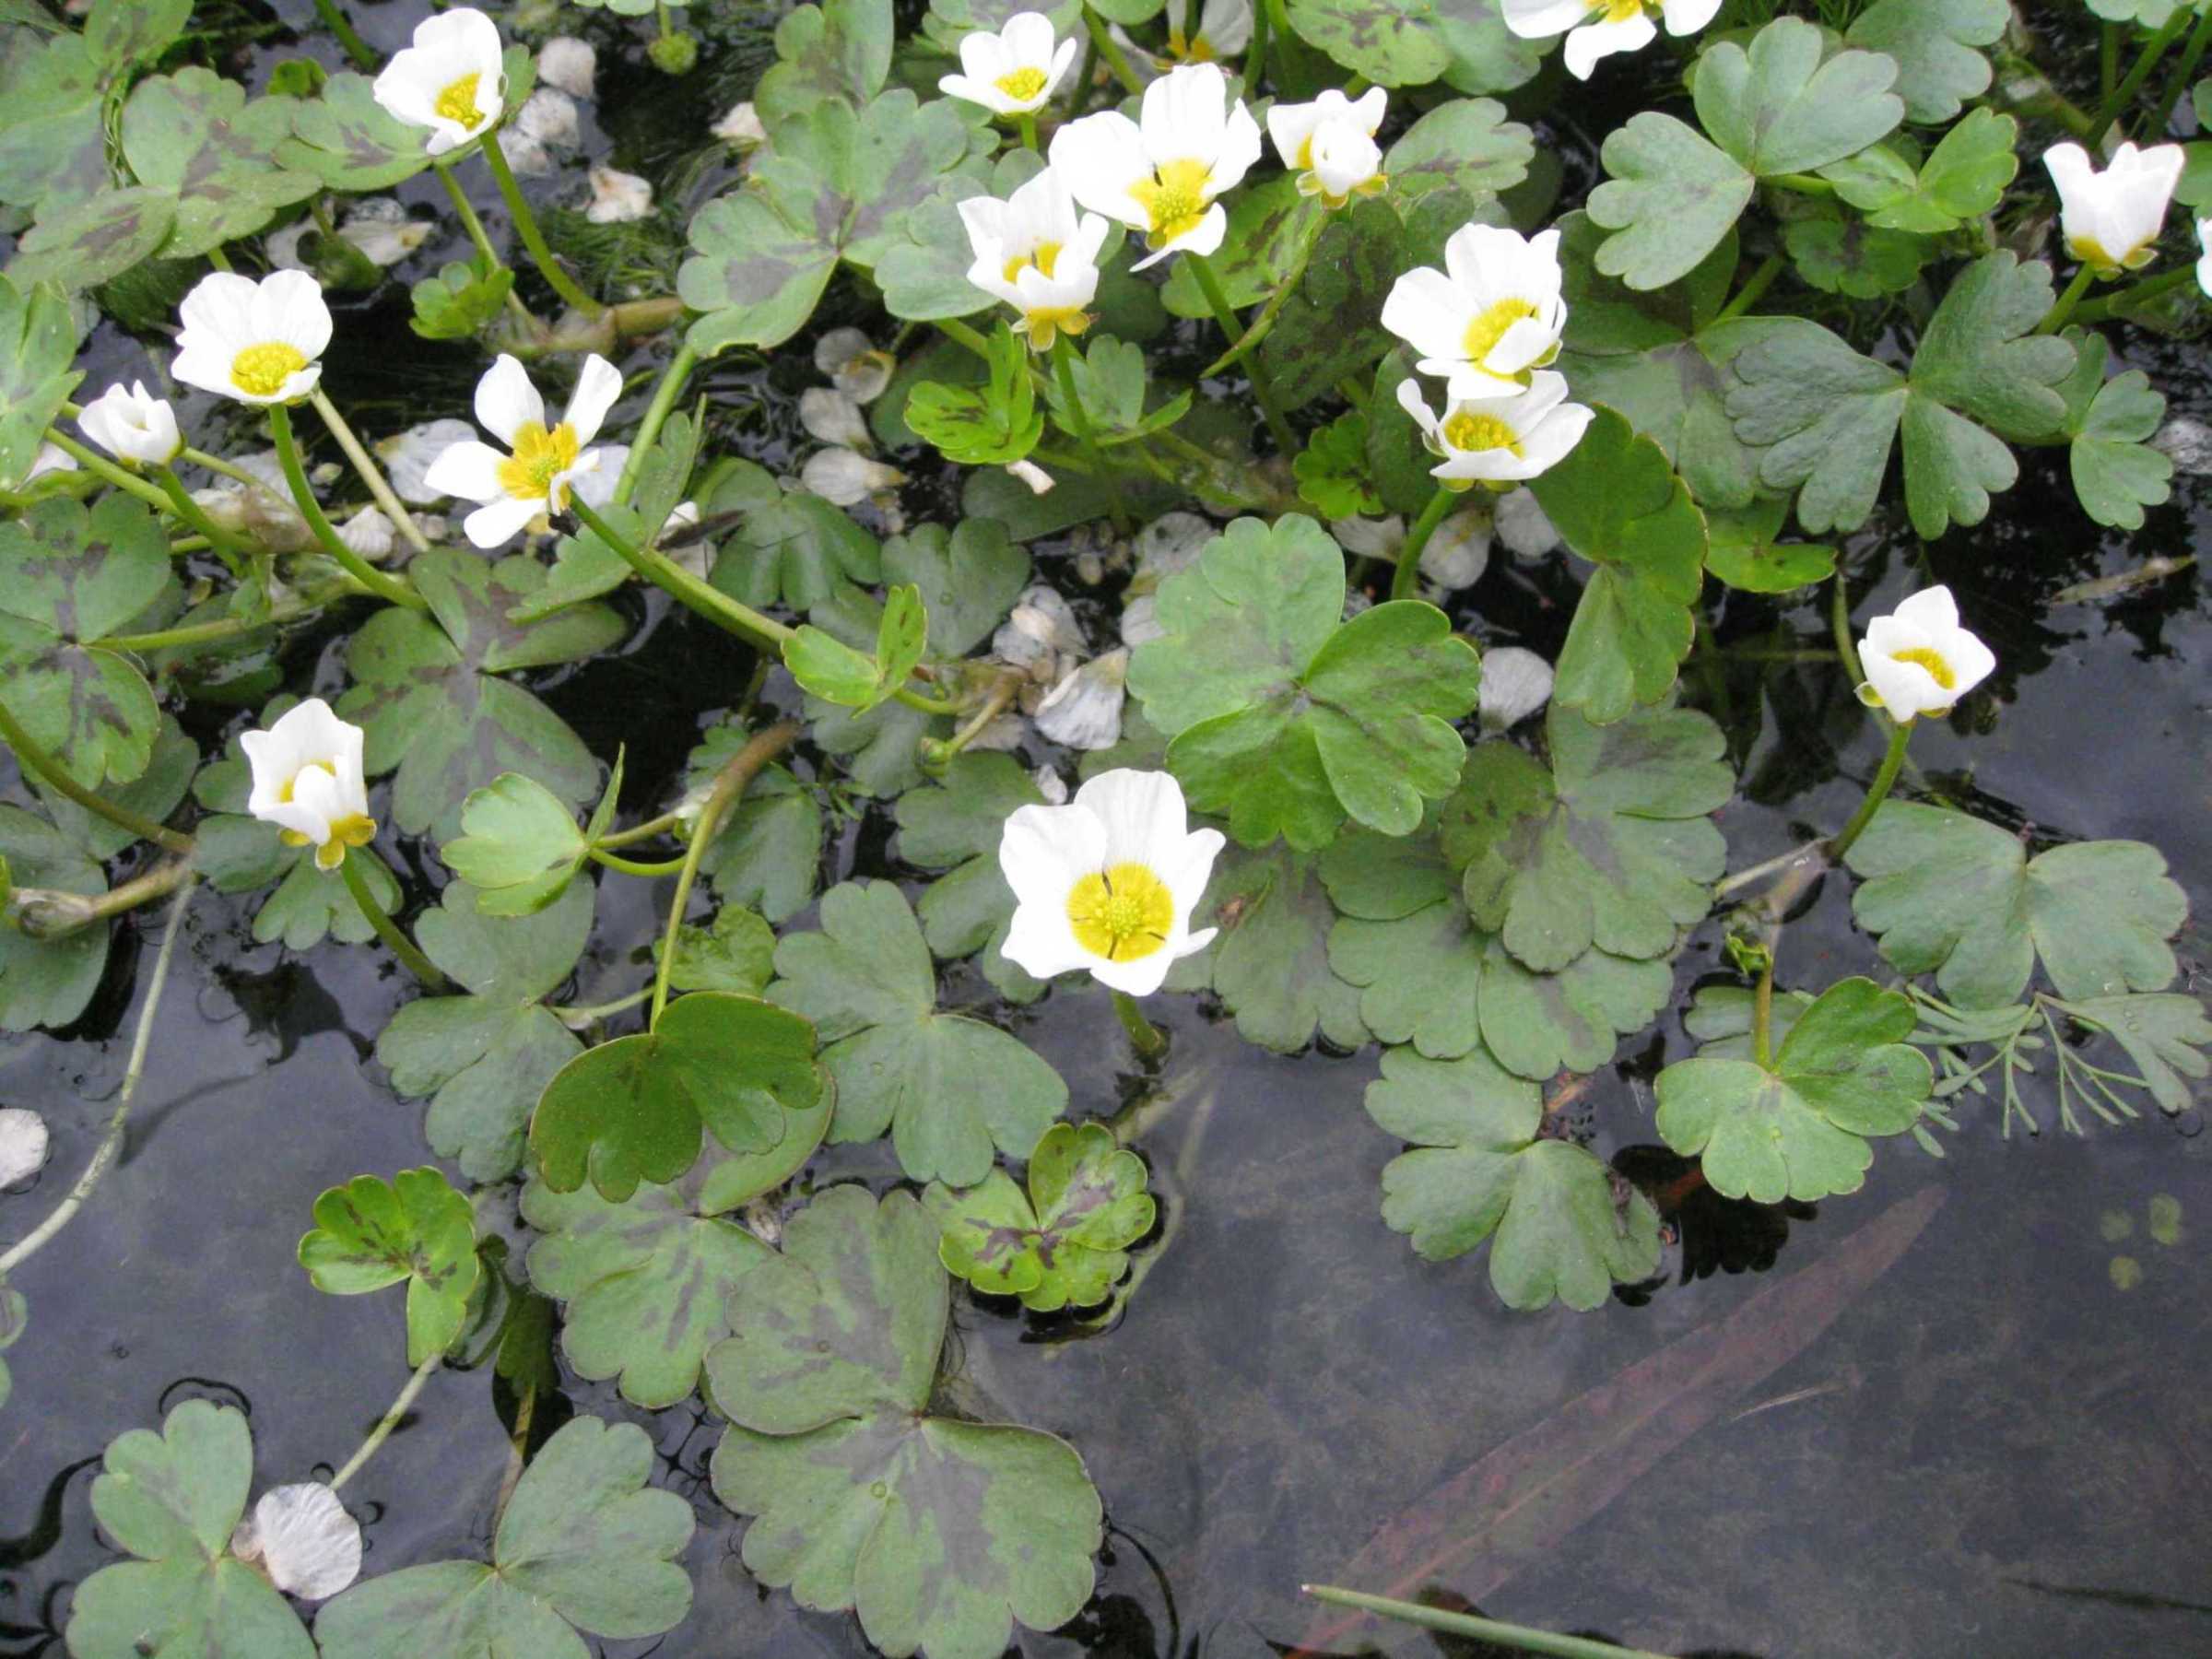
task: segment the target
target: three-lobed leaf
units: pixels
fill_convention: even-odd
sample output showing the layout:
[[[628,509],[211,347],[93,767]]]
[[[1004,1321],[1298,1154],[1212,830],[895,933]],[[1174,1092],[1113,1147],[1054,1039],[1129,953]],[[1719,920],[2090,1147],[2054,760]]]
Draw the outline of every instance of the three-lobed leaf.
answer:
[[[366,1293],[406,1281],[409,1365],[418,1366],[451,1347],[460,1335],[479,1270],[475,1218],[468,1200],[434,1167],[401,1171],[390,1182],[368,1174],[321,1194],[312,1209],[317,1225],[300,1240],[297,1257],[318,1289],[341,1296]]]
[[[939,1181],[930,1183],[922,1199],[941,1230],[939,1256],[946,1269],[985,1293],[1018,1296],[1024,1306],[1038,1312],[1094,1306],[1105,1300],[1127,1266],[1126,1250],[1150,1230],[1157,1214],[1141,1159],[1122,1147],[1104,1125],[1053,1124],[1030,1154],[1026,1190],[994,1167],[977,1186],[956,1192]]]

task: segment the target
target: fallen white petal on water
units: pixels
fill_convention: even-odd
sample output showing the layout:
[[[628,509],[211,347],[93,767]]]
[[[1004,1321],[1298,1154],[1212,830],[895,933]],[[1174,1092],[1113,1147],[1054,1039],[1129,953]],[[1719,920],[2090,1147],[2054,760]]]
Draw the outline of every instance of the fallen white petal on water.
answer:
[[[371,562],[380,561],[390,555],[395,544],[395,527],[390,518],[378,507],[371,505],[364,508],[337,528],[340,540],[354,552]]]
[[[971,739],[967,746],[970,750],[1011,752],[1020,747],[1027,735],[1025,724],[1019,715],[1009,713],[996,717]]]
[[[588,178],[594,196],[584,214],[591,222],[602,224],[628,222],[643,219],[652,214],[653,194],[650,182],[641,177],[603,166],[593,168]]]
[[[1120,627],[1122,644],[1133,648],[1166,635],[1165,626],[1157,619],[1157,595],[1147,594],[1131,600],[1123,611]]]
[[[816,342],[812,358],[818,372],[832,379],[855,358],[873,349],[873,343],[863,330],[850,326],[841,326],[826,331]]]
[[[276,553],[300,551],[315,545],[315,537],[293,502],[274,450],[230,457],[232,465],[260,479],[270,488],[248,487],[224,475],[209,488],[194,492],[194,500],[208,510],[220,527],[252,535]]]
[[[590,42],[574,37],[559,36],[547,41],[537,55],[537,68],[540,80],[578,99],[590,99],[594,94],[595,73],[595,50]]]
[[[2187,416],[2178,416],[2167,421],[2151,441],[2151,447],[2166,454],[2177,469],[2186,474],[2200,475],[2212,471],[2212,427]]]
[[[1041,496],[1050,492],[1056,485],[1056,480],[1041,467],[1026,459],[1006,465],[1006,472],[1028,487],[1034,495]]]
[[[1055,769],[1049,765],[1040,765],[1031,776],[1047,804],[1065,805],[1069,798],[1069,789],[1065,780]]]
[[[432,222],[409,218],[400,204],[388,198],[375,198],[362,204],[340,229],[339,237],[351,244],[378,268],[388,268],[412,254],[427,241],[433,228]],[[392,211],[369,211],[387,207]]]
[[[816,441],[828,444],[865,449],[872,445],[872,435],[859,403],[835,387],[809,387],[800,394],[799,418],[803,427]]]
[[[1065,677],[1039,705],[1034,721],[1040,733],[1050,739],[1078,749],[1092,750],[1110,747],[1120,740],[1129,650],[1122,647],[1079,667]]]
[[[1131,584],[1135,593],[1148,592],[1171,575],[1192,565],[1218,532],[1213,523],[1195,513],[1172,511],[1139,529],[1133,540],[1136,562]]]
[[[241,1520],[232,1535],[231,1552],[243,1561],[257,1562],[278,1591],[308,1600],[325,1600],[348,1587],[359,1577],[363,1551],[361,1530],[330,1487],[317,1481],[276,1487],[263,1495],[249,1516]]]
[[[1501,733],[1545,707],[1553,690],[1554,672],[1550,665],[1535,653],[1519,646],[1500,646],[1482,654],[1478,713],[1485,732]]]
[[[763,143],[767,136],[764,126],[752,101],[737,102],[711,130],[712,135],[745,149]]]
[[[1516,557],[1526,559],[1541,559],[1560,546],[1559,535],[1532,491],[1520,488],[1499,498],[1494,512],[1497,538]]]
[[[1087,642],[1067,600],[1055,590],[1040,584],[1026,590],[993,638],[993,652],[1001,662],[1026,670],[1057,655],[1081,653]]]
[[[1329,528],[1337,541],[1347,552],[1365,557],[1393,559],[1405,542],[1406,528],[1404,519],[1396,514],[1377,517],[1355,516],[1331,521]]]
[[[1420,574],[1445,593],[1475,586],[1486,571],[1489,560],[1492,523],[1491,513],[1478,506],[1455,512],[1439,524],[1421,554]]]
[[[819,451],[808,458],[801,471],[800,483],[808,491],[837,506],[853,505],[878,491],[893,488],[905,481],[905,474],[846,448],[835,447]]]
[[[425,504],[447,499],[426,484],[426,472],[440,454],[456,443],[476,441],[477,434],[470,422],[448,417],[413,427],[374,446],[394,489],[403,501],[412,504]]]
[[[41,1118],[36,1112],[21,1108],[0,1108],[0,1189],[25,1180],[42,1167],[49,1151],[49,1134]]]
[[[526,177],[547,177],[556,172],[556,164],[548,149],[537,140],[517,130],[505,135],[500,141],[503,153],[514,173]]]
[[[567,92],[547,85],[533,91],[514,117],[514,128],[525,137],[549,149],[574,147],[580,142],[580,120],[577,103]]]

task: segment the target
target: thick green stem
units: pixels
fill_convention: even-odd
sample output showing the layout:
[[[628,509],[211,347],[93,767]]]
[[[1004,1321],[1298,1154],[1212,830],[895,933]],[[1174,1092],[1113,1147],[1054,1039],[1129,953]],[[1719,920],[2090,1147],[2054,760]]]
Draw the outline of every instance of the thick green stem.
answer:
[[[1301,1586],[1304,1593],[1323,1601],[1373,1613],[1416,1626],[1558,1659],[1667,1659],[1665,1655],[1588,1638],[1564,1635],[1348,1590],[1310,1584]]]
[[[153,469],[153,477],[171,503],[175,515],[202,535],[236,577],[241,574],[251,551],[228,532],[221,529],[190,496],[171,467],[164,464]]]
[[[2124,303],[2150,300],[2177,288],[2184,287],[2197,279],[2193,261],[2177,268],[2143,280],[2077,306],[2072,313],[2072,321],[2082,325],[2100,323],[2119,314]]]
[[[646,580],[659,586],[690,609],[767,651],[779,654],[794,630],[735,600],[653,550],[636,547],[608,525],[596,512],[578,498],[571,497],[570,511]]]
[[[1065,333],[1056,333],[1051,355],[1070,422],[1084,455],[1095,471],[1104,472],[1105,466],[1088,412],[1084,409],[1074,373],[1075,349]],[[1109,491],[1109,508],[1118,535],[1127,538],[1132,527],[1127,509],[1119,491]]]
[[[2085,263],[2077,271],[2065,288],[2032,332],[2038,335],[2054,334],[2065,324],[2087,291],[2095,275],[2091,266]]]
[[[408,938],[377,900],[350,850],[338,867],[348,892],[382,942],[394,952],[429,993],[441,994],[450,989],[446,978]]]
[[[698,360],[698,354],[688,341],[679,346],[664,371],[648,406],[631,440],[629,455],[618,483],[614,499],[621,504],[629,504],[645,459]]]
[[[287,406],[272,403],[266,409],[279,462],[296,504],[320,545],[354,580],[386,601],[418,609],[428,609],[427,603],[409,584],[372,567],[343,541],[318,503],[301,463]]]
[[[1253,27],[1243,70],[1244,88],[1247,97],[1255,96],[1265,72],[1270,24],[1269,10],[1264,0],[1254,0],[1253,10]]]
[[[990,352],[989,343],[982,334],[963,321],[954,318],[938,319],[935,324],[945,335],[972,354],[988,361]]]
[[[1135,73],[1118,43],[1112,40],[1107,26],[1091,6],[1086,3],[1083,14],[1090,40],[1114,76],[1129,93],[1142,93],[1144,82]]]
[[[429,551],[430,544],[405,505],[400,500],[374,460],[319,385],[308,394],[310,403],[367,486],[374,501],[417,553]]]
[[[1797,194],[1816,197],[1831,197],[1837,194],[1835,186],[1828,181],[1812,174],[1799,173],[1782,173],[1762,176],[1759,182]]]
[[[1730,321],[1742,314],[1765,293],[1785,267],[1785,256],[1778,252],[1767,256],[1713,321],[1717,323]]]
[[[487,277],[506,268],[505,264],[449,164],[441,160],[432,164],[469,238],[485,265]],[[505,300],[506,308],[518,321],[535,333],[543,327],[510,285]]]
[[[763,767],[791,746],[802,732],[798,724],[785,720],[755,735],[722,770],[700,810],[679,870],[660,953],[652,999],[650,1025],[656,1023],[665,1006],[678,937],[700,860],[717,832],[724,817],[734,807],[748,784]]]
[[[76,461],[79,465],[114,487],[137,497],[161,513],[176,515],[174,505],[159,488],[127,471],[115,463],[54,428],[48,428],[44,438]]]
[[[684,861],[680,858],[660,861],[638,861],[607,852],[603,846],[595,845],[589,850],[589,855],[593,861],[622,873],[642,877],[657,877],[679,873]]]
[[[495,128],[483,134],[481,149],[517,231],[540,274],[565,301],[589,318],[597,318],[606,309],[600,301],[584,293],[556,259],[545,239],[501,149]]]
[[[90,812],[143,839],[151,841],[171,852],[188,855],[194,849],[193,838],[159,824],[88,789],[73,779],[51,754],[31,736],[5,704],[0,704],[0,741],[14,752],[19,766],[36,772],[52,789]]]
[[[1016,114],[1016,124],[1023,147],[1034,154],[1040,151],[1038,139],[1036,120],[1033,112],[1024,112]]]
[[[380,66],[381,60],[378,54],[356,30],[335,0],[314,0],[318,13],[357,67],[365,72],[374,73]]]
[[[327,604],[362,591],[349,583],[342,589],[328,590],[284,606],[272,607],[268,615],[259,618],[233,617],[137,635],[113,635],[101,639],[103,648],[143,653],[170,649],[218,642],[314,613]]]
[[[2212,8],[2207,8],[2203,13],[2191,35],[2182,58],[2161,94],[2151,119],[2145,128],[2146,136],[2154,141],[2162,137],[2182,94],[2192,82],[2197,68],[2212,43]]]
[[[104,922],[171,892],[194,876],[190,859],[182,856],[120,884],[98,897],[53,889],[15,887],[7,897],[6,909],[16,926],[26,935],[41,940],[60,938],[95,924]]]
[[[1139,1059],[1147,1062],[1156,1061],[1167,1053],[1168,1037],[1146,1018],[1133,996],[1122,990],[1112,990],[1111,994],[1115,1012]]]
[[[352,1478],[378,1451],[410,1409],[431,1373],[442,1361],[445,1354],[441,1351],[429,1357],[412,1373],[400,1393],[351,1458],[335,1473],[328,1485],[334,1492]]]
[[[1777,926],[1771,929],[1764,959],[1755,992],[1753,1009],[1753,1060],[1762,1067],[1770,1066],[1771,1059],[1771,1018],[1774,982],[1775,949],[1779,930]]]
[[[2181,6],[2151,37],[2124,78],[2096,113],[2092,132],[2101,136],[2139,91],[2166,51],[2191,21],[2192,8]]]
[[[1413,598],[1418,591],[1418,568],[1423,550],[1438,526],[1463,493],[1441,486],[1432,496],[1410,530],[1399,553],[1391,585],[1390,596],[1393,601]]]
[[[655,836],[673,832],[680,823],[682,816],[678,811],[671,810],[625,830],[609,833],[599,838],[594,844],[601,848],[611,848],[630,845]]]
[[[1241,345],[1246,333],[1218,276],[1206,255],[1188,253],[1183,255],[1230,347]],[[1256,359],[1244,365],[1252,388],[1279,452],[1287,462],[1298,453],[1299,443],[1275,395],[1269,377]]]
[[[1914,724],[1913,721],[1891,723],[1888,748],[1880,767],[1858,809],[1826,850],[1830,863],[1839,864],[1873,818],[1890,792],[1902,767]]]

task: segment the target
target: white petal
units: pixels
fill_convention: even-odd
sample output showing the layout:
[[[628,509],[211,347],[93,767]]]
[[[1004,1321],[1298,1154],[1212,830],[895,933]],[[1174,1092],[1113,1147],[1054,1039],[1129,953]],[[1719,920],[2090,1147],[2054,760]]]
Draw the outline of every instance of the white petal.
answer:
[[[180,303],[180,347],[185,351],[203,350],[221,359],[227,372],[229,358],[259,337],[255,331],[255,309],[259,286],[251,278],[233,273],[216,272],[201,279]]]
[[[1552,694],[1555,677],[1552,666],[1535,653],[1516,645],[1493,648],[1482,655],[1478,714],[1483,728],[1489,733],[1501,733],[1544,708]]]
[[[426,475],[432,463],[454,443],[477,441],[477,429],[467,422],[449,417],[413,427],[375,445],[394,489],[404,502],[422,505],[443,499],[450,492],[428,488]]]
[[[620,371],[606,359],[595,353],[588,355],[582,367],[576,387],[571,394],[563,418],[571,429],[580,445],[590,444],[599,432],[608,410],[622,394],[623,381]]]
[[[1001,954],[1035,978],[1048,980],[1064,972],[1090,968],[1099,960],[1076,939],[1066,914],[1065,892],[1053,903],[1020,903],[1013,916]]]
[[[1898,604],[1893,614],[1897,620],[1937,638],[1959,628],[1959,616],[1954,597],[1946,584],[1938,584],[1914,594]]]
[[[1038,706],[1034,718],[1038,732],[1052,741],[1087,751],[1109,747],[1120,741],[1129,652],[1123,649],[1114,651],[1068,674]]]
[[[424,501],[451,497],[479,502],[489,502],[505,499],[505,488],[498,475],[508,456],[478,441],[471,439],[447,446],[423,472],[424,494],[409,498]]]
[[[1142,134],[1135,124],[1118,112],[1109,111],[1080,118],[1056,131],[1049,147],[1050,167],[1064,178],[1071,194],[1079,204],[1117,221],[1140,228],[1149,227],[1149,213],[1129,193],[1131,186],[1149,174]]]
[[[1186,806],[1179,782],[1170,771],[1119,768],[1097,775],[1078,788],[1074,807],[1093,814],[1106,830],[1105,863],[1138,862],[1159,873],[1176,856],[1188,832]]]
[[[1694,33],[1708,25],[1720,10],[1724,0],[1664,0],[1663,14],[1667,31],[1672,36],[1680,37]]]
[[[512,449],[518,430],[525,425],[546,425],[546,405],[521,362],[510,354],[501,353],[478,382],[474,399],[475,415],[478,424]]]
[[[1497,536],[1516,558],[1526,559],[1539,559],[1555,550],[1561,543],[1558,533],[1531,490],[1516,489],[1500,497],[1495,507],[1494,521]]]
[[[821,443],[865,448],[873,439],[861,406],[846,394],[831,387],[808,387],[801,393],[798,408],[800,423],[809,435]]]
[[[1568,71],[1578,79],[1588,79],[1596,63],[1605,56],[1641,50],[1657,37],[1657,29],[1647,14],[1641,12],[1618,22],[1600,22],[1575,29],[1568,37],[1563,55]]]
[[[1107,828],[1096,815],[1079,804],[1062,806],[1025,806],[1009,815],[1003,828],[998,853],[1000,866],[1019,904],[1060,912],[1064,921],[1067,896],[1080,877],[1107,868]]]
[[[260,340],[281,342],[292,346],[312,362],[327,347],[334,327],[319,282],[305,271],[275,271],[262,280],[256,299],[256,323],[263,330]]]
[[[580,120],[577,105],[568,93],[548,85],[534,90],[512,119],[515,129],[536,143],[551,147],[571,147],[580,142]]]
[[[588,221],[600,224],[630,222],[649,218],[653,211],[653,192],[649,182],[641,176],[601,165],[591,170],[588,177],[594,198],[584,210]]]
[[[258,1560],[276,1590],[308,1600],[325,1600],[348,1587],[359,1576],[364,1549],[359,1524],[346,1511],[333,1489],[321,1482],[309,1482],[278,1487],[261,1496],[250,1518],[242,1520],[232,1536],[231,1551],[242,1560]]]
[[[464,521],[464,530],[473,546],[487,549],[500,547],[523,531],[545,508],[545,502],[519,500],[503,495],[469,513]]]
[[[574,37],[561,36],[547,41],[536,57],[539,79],[581,100],[593,97],[595,76],[595,50],[590,42]]]
[[[1503,0],[1504,19],[1510,31],[1524,39],[1546,39],[1567,31],[1583,21],[1592,10],[1591,0]]]
[[[43,1166],[49,1151],[49,1132],[39,1114],[25,1108],[0,1108],[0,1188],[9,1187],[27,1179]]]

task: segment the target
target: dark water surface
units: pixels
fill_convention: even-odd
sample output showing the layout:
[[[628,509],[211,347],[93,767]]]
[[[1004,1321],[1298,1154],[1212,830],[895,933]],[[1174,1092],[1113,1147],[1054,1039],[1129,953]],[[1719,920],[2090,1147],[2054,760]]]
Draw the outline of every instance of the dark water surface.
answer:
[[[1054,1430],[1080,1449],[1105,1500],[1111,1535],[1096,1601],[1066,1631],[1018,1638],[1029,1653],[1259,1654],[1307,1630],[1299,1583],[1335,1579],[1380,1525],[1561,1405],[1830,1253],[1890,1204],[1935,1184],[1948,1197],[1899,1264],[1836,1313],[1834,1324],[1481,1603],[1494,1616],[1675,1651],[1800,1656],[2212,1654],[2212,1317],[2204,1290],[2212,1201],[2201,1114],[2002,1140],[1997,1106],[1967,1099],[1940,1163],[1902,1139],[1882,1143],[1864,1193],[1792,1213],[1693,1205],[1661,1283],[1591,1314],[1512,1315],[1495,1301],[1480,1257],[1425,1265],[1378,1218],[1378,1173],[1398,1148],[1359,1109],[1375,1056],[1275,1058],[1245,1045],[1207,1005],[1160,998],[1185,1095],[1140,1142],[1176,1232],[1118,1329],[1084,1341],[958,1298],[947,1397],[963,1409]],[[314,1194],[352,1175],[426,1162],[420,1104],[394,1099],[369,1047],[408,988],[381,952],[327,946],[299,959],[250,940],[251,904],[207,892],[195,899],[124,1161],[66,1234],[19,1275],[31,1315],[0,1424],[0,1657],[58,1654],[70,1588],[109,1559],[87,1499],[105,1443],[195,1394],[250,1409],[262,1486],[342,1462],[406,1378],[396,1299],[319,1295],[293,1258]],[[1925,551],[2002,662],[1976,734],[1937,724],[1913,746],[1920,780],[2039,840],[2137,837],[2163,850],[2203,917],[2212,898],[2212,745],[2206,738],[2212,610],[2198,570],[2115,602],[2050,607],[2058,588],[2206,545],[2212,488],[2186,476],[2137,537],[2098,536],[2075,509],[2056,452],[2040,453],[1986,524]],[[1833,665],[1734,665],[1727,679],[1748,794],[1722,816],[1737,869],[1841,823],[1879,759],[1880,739]],[[443,1371],[347,1497],[366,1525],[369,1572],[483,1550],[507,1447],[487,1372]],[[662,1450],[662,1482],[697,1500],[692,1618],[659,1641],[604,1644],[609,1655],[864,1654],[851,1618],[806,1614],[752,1583],[703,1473],[720,1428],[700,1403],[651,1416],[570,1378],[571,1408],[644,1424]],[[655,601],[623,653],[539,683],[603,758],[630,741],[629,801],[672,772],[698,724],[743,692],[746,653]],[[21,1234],[65,1192],[97,1144],[121,1076],[152,928],[119,932],[108,984],[72,1041],[35,1034],[0,1049],[0,1100],[46,1114],[54,1152],[33,1191],[0,1196],[0,1240]],[[586,133],[622,167],[663,175],[750,81],[761,31],[730,25],[691,80],[670,84],[620,52],[646,28],[600,20],[601,103],[639,124]],[[480,359],[406,337],[389,289],[372,314],[341,321],[330,389],[373,432],[464,407]],[[948,992],[1016,1026],[1068,1079],[1076,1115],[1111,1114],[1127,1096],[1102,993],[1058,990],[1030,1011],[1005,1011],[964,968]],[[1480,637],[1557,652],[1577,580],[1561,560],[1521,566],[1500,552],[1461,615]],[[789,453],[809,335],[771,366],[726,361],[710,377],[721,441],[772,462]],[[1604,1152],[1653,1144],[1650,1077],[1688,1048],[1675,1022],[1627,1045],[1587,1098]],[[613,878],[572,1000],[593,1002],[633,988],[662,890]],[[1878,966],[1834,879],[1784,940],[1781,982],[1812,987]],[[1921,583],[1916,543],[1868,535],[1850,545],[1862,618]],[[2150,348],[2140,359],[2181,413],[2212,421],[2212,398],[2194,347]],[[1721,642],[1770,644],[1778,623],[1819,644],[1826,614],[1730,598]],[[846,828],[825,879],[884,867],[882,815]],[[894,1175],[881,1143],[825,1154],[811,1177]],[[423,8],[392,4],[357,8],[372,42],[396,45]],[[335,652],[306,643],[290,662],[295,683],[340,684]],[[95,346],[92,374],[141,368],[138,347],[111,332]],[[1678,965],[1681,995],[1719,959],[1710,924]],[[2153,1195],[2180,1201],[2179,1242],[2150,1238]],[[2181,942],[2192,989],[2205,988],[2203,922]],[[460,250],[431,244],[399,274],[417,277]],[[1040,571],[1075,588],[1070,561],[1045,543]],[[2140,1283],[2118,1288],[2116,1255],[2139,1264]]]

